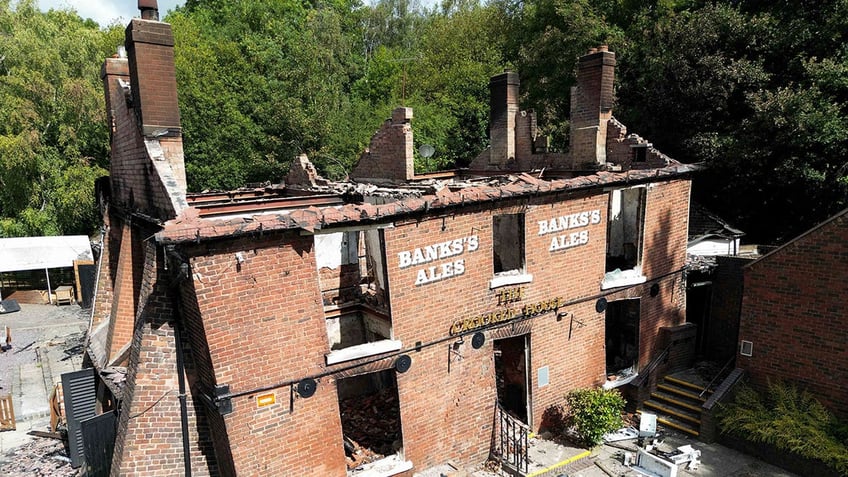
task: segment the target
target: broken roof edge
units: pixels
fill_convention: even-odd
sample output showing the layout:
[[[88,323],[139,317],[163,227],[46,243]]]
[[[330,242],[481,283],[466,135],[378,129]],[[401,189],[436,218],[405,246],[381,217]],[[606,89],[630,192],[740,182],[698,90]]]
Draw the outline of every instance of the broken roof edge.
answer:
[[[511,199],[624,185],[631,185],[680,179],[701,169],[701,164],[682,164],[678,163],[661,168],[614,172],[600,171],[593,175],[551,180],[537,179],[529,180],[522,175],[509,184],[498,186],[482,185],[458,190],[407,198],[378,205],[359,203],[336,206],[303,208],[284,214],[255,215],[225,219],[203,218],[189,208],[180,216],[165,223],[163,229],[155,235],[155,240],[162,245],[169,245],[220,239],[276,231],[303,230],[311,233],[328,227],[396,220],[427,212]]]

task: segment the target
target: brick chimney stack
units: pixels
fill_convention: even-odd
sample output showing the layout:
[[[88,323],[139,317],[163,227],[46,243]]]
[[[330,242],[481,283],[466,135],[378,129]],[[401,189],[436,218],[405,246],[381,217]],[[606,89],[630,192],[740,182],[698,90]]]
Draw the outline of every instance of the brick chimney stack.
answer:
[[[606,146],[607,124],[612,115],[612,108],[614,100],[613,87],[616,61],[614,52],[610,52],[605,45],[598,48],[590,49],[588,53],[578,59],[577,85],[572,88],[571,105],[570,146],[574,168],[597,167],[606,164]]]
[[[121,85],[123,83],[129,86],[129,70],[128,61],[125,56],[116,55],[116,57],[106,59],[101,68],[101,79],[104,85],[107,117],[107,126],[109,127],[110,137],[116,130],[115,120],[116,108],[116,102],[121,100],[125,97]]]
[[[148,20],[159,21],[158,6],[157,0],[138,0],[138,7],[141,13],[141,19]]]
[[[146,137],[181,136],[180,115],[178,104],[173,46],[174,38],[170,25],[157,20],[133,19],[126,29],[126,47],[128,56],[134,106],[142,127],[142,132]],[[159,17],[155,0],[140,0],[139,5],[143,16]]]
[[[512,72],[505,72],[490,79],[490,141],[491,145],[489,161],[489,165],[504,165],[515,159],[516,151],[516,137],[515,133],[516,121],[516,116],[519,111],[518,99],[519,93],[519,74]]]

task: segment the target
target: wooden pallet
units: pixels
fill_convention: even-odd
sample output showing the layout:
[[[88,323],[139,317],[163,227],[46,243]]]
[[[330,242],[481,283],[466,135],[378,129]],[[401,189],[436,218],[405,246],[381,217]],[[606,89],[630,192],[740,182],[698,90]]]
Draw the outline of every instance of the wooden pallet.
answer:
[[[16,423],[12,395],[8,394],[0,396],[0,431],[15,430],[16,428]]]

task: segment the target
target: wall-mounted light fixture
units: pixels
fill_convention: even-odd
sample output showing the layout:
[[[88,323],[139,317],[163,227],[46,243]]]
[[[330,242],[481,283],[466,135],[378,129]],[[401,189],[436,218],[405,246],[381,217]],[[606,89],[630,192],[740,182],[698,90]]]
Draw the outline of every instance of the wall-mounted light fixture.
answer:
[[[480,332],[476,332],[472,337],[472,341],[471,341],[473,349],[479,349],[484,345],[486,340],[485,335],[484,333]]]
[[[660,287],[658,283],[654,283],[650,288],[650,295],[651,297],[655,297],[659,294],[660,290]]]

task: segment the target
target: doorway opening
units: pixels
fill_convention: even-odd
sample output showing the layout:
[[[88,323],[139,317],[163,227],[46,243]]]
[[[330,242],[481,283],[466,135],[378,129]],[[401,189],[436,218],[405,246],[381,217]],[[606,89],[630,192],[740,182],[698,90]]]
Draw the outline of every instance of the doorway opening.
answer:
[[[498,402],[507,412],[525,424],[530,425],[530,408],[529,383],[527,370],[529,366],[529,334],[515,337],[507,338],[494,341],[494,356]]]
[[[608,381],[620,380],[636,374],[639,352],[639,335],[640,299],[627,299],[608,303],[605,319],[606,372]]]
[[[348,472],[352,476],[368,468],[375,466],[403,462],[403,445],[397,382],[394,368],[382,371],[338,380],[337,386],[344,447]]]

